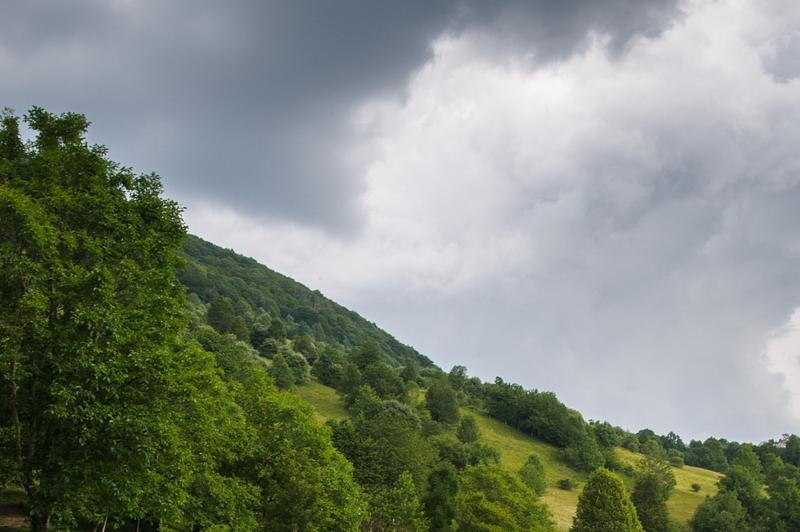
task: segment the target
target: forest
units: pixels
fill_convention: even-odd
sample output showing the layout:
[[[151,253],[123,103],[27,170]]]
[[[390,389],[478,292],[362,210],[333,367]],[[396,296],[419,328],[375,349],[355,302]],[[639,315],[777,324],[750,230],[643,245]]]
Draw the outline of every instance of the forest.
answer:
[[[214,531],[545,531],[565,529],[543,499],[556,490],[578,494],[570,531],[800,531],[800,438],[793,434],[756,444],[714,438],[686,443],[676,434],[659,435],[646,428],[635,432],[584,417],[561,402],[553,392],[527,389],[499,378],[485,383],[458,364],[448,371],[355,313],[255,261],[187,234],[178,204],[163,197],[158,175],[138,175],[108,159],[105,147],[86,144],[87,120],[80,114],[55,115],[35,107],[22,118],[37,135],[33,142],[22,142],[19,117],[5,111],[0,132],[0,470],[0,505],[19,507],[30,519],[31,530]],[[690,520],[676,520],[668,505],[683,470],[700,468],[719,481],[695,506]],[[502,446],[488,442],[486,418],[552,450],[551,458],[531,452],[517,468],[507,467]],[[296,393],[314,385],[331,392],[342,414],[319,423],[315,408]],[[552,482],[552,457],[567,474]]]

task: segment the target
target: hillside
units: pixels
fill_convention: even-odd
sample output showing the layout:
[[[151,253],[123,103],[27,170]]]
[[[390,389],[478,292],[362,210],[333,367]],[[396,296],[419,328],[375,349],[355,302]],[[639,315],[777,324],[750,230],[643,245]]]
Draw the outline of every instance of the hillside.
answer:
[[[500,465],[516,474],[531,454],[537,455],[545,468],[548,488],[540,499],[548,505],[559,530],[565,532],[571,527],[579,496],[588,476],[571,469],[558,458],[559,449],[536,439],[484,414],[472,412],[462,408],[461,414],[474,414],[482,435],[482,442],[500,450]],[[686,525],[697,507],[709,495],[714,495],[717,491],[716,483],[722,475],[712,471],[694,467],[686,466],[682,468],[673,468],[677,483],[668,504],[671,517],[682,525]],[[315,407],[318,422],[323,423],[329,419],[339,420],[345,417],[346,411],[335,391],[313,380],[310,384],[296,388],[296,393]],[[644,456],[618,447],[617,454],[624,463],[636,464]],[[558,480],[570,478],[576,487],[571,490],[558,489]],[[692,491],[691,484],[699,484],[701,488],[699,492]],[[623,477],[627,484],[631,484],[631,480]]]
[[[190,296],[194,295],[206,306],[218,295],[226,297],[233,303],[236,314],[251,322],[259,316],[282,319],[286,323],[288,338],[303,334],[319,341],[347,348],[362,344],[371,339],[380,345],[386,362],[395,368],[413,360],[422,368],[435,366],[432,361],[412,348],[403,344],[368,320],[325,297],[318,290],[312,290],[292,279],[270,269],[254,260],[191,235],[183,243],[183,250],[187,265],[176,274]]]

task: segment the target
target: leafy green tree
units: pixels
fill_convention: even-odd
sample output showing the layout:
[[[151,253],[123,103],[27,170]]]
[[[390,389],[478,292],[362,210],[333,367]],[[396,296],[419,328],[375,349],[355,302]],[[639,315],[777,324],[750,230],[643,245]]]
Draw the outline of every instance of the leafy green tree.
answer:
[[[308,383],[310,380],[310,368],[306,359],[300,354],[294,352],[287,348],[280,349],[280,354],[284,359],[292,373],[294,384],[300,385]]]
[[[690,522],[690,526],[693,532],[747,532],[751,529],[746,520],[746,511],[733,493],[721,493],[709,498],[700,504]]]
[[[703,453],[699,462],[699,466],[719,472],[723,472],[727,465],[727,459],[724,453],[724,447],[720,441],[712,437],[705,440],[702,445]]]
[[[286,326],[282,320],[278,318],[273,318],[267,330],[269,338],[276,340],[281,343],[286,340],[287,333]]]
[[[343,353],[329,345],[326,345],[312,369],[312,374],[324,385],[335,388],[339,388],[339,383],[344,374],[344,366],[345,362]]]
[[[268,334],[266,325],[260,321],[255,321],[252,326],[250,332],[249,340],[251,344],[254,348],[258,349],[264,341],[268,338]]]
[[[468,466],[472,466],[483,464],[498,463],[500,458],[500,453],[496,448],[476,442],[466,444],[461,442],[449,435],[443,435],[430,439],[436,449],[441,459],[450,463],[460,470]]]
[[[767,530],[800,530],[800,492],[796,479],[783,477],[777,477],[768,487],[769,498],[767,502],[768,522]]]
[[[662,481],[656,473],[646,472],[637,476],[631,498],[639,520],[645,532],[669,532],[674,529],[670,520]]]
[[[241,316],[235,316],[232,322],[232,324],[229,332],[235,336],[239,341],[245,342],[249,342],[249,334],[244,318]]]
[[[467,415],[462,418],[457,429],[456,434],[459,441],[466,444],[476,442],[480,437],[480,430],[474,417],[475,416]]]
[[[591,473],[585,486],[580,496],[571,532],[593,532],[601,530],[611,532],[642,532],[642,526],[637,518],[636,511],[620,479],[604,468],[600,468]]]
[[[794,434],[787,436],[783,456],[783,461],[788,464],[791,464],[797,467],[800,467],[800,437]]]
[[[347,362],[344,367],[343,375],[338,384],[337,391],[345,396],[346,402],[350,402],[348,398],[357,388],[363,384],[362,374],[355,365],[355,364]]]
[[[726,493],[733,493],[747,513],[749,522],[753,522],[757,515],[759,506],[763,498],[762,491],[765,478],[763,474],[760,460],[753,450],[751,445],[745,444],[740,447],[735,457],[727,467],[723,478],[719,482],[720,491]]]
[[[651,454],[645,456],[637,465],[639,475],[653,475],[657,480],[661,492],[661,496],[665,501],[668,500],[673,490],[677,483],[674,473],[669,463],[664,459],[655,454]]]
[[[337,423],[331,423],[333,441],[336,447],[354,465],[354,477],[361,486],[368,490],[391,488],[395,486],[401,474],[406,471],[411,474],[416,486],[423,485],[429,467],[435,457],[435,453],[430,444],[424,440],[408,418],[394,410],[378,410],[375,415],[361,417]]]
[[[243,453],[229,465],[236,476],[259,488],[261,495],[258,507],[258,515],[262,529],[283,532],[307,530],[353,531],[357,529],[363,512],[359,488],[353,480],[352,467],[332,445],[326,429],[318,427],[311,407],[303,403],[298,396],[279,392],[270,383],[263,372],[252,370],[235,397],[245,414],[251,434],[252,442]]]
[[[428,477],[427,488],[422,501],[424,512],[430,523],[430,531],[435,532],[453,532],[457,527],[456,519],[458,514],[458,508],[456,499],[459,489],[457,472],[451,464],[447,463],[438,465],[432,469]]]
[[[379,362],[368,365],[363,371],[362,376],[363,383],[371,387],[381,399],[403,399],[405,390],[402,379],[391,367],[383,363]]]
[[[534,455],[530,455],[525,463],[520,470],[519,474],[521,481],[538,495],[542,495],[546,489],[546,476],[544,468],[538,456]]]
[[[412,477],[408,472],[404,472],[399,477],[394,487],[380,490],[368,495],[368,517],[361,527],[371,531],[400,532],[424,532],[428,530],[428,524],[423,512]]]
[[[538,496],[514,476],[498,466],[479,465],[475,467],[468,467],[461,474],[461,489],[457,497],[459,512],[458,523],[460,531],[467,532],[493,530],[516,531],[554,531],[555,527],[550,518],[550,513],[546,506],[538,502]]]
[[[455,391],[461,391],[468,377],[467,371],[467,367],[460,365],[455,365],[448,374],[448,378],[451,386]]]
[[[282,354],[277,354],[274,358],[268,370],[269,376],[273,378],[277,387],[282,390],[292,390],[295,382],[295,377]]]
[[[419,366],[417,362],[412,360],[407,363],[403,368],[400,375],[404,382],[414,382],[418,384],[420,383]]]
[[[46,531],[52,521],[68,529],[79,519],[95,520],[112,514],[124,519],[180,519],[193,471],[198,475],[212,467],[211,457],[201,458],[219,423],[212,406],[225,387],[214,371],[213,357],[178,337],[186,323],[183,290],[173,273],[180,264],[177,252],[186,233],[178,205],[162,198],[159,178],[154,175],[137,175],[107,159],[104,146],[88,146],[83,137],[89,125],[84,116],[71,113],[55,115],[34,107],[24,119],[38,136],[26,146],[19,137],[19,118],[5,112],[0,129],[0,375],[3,382],[0,403],[0,456],[7,457],[1,481],[25,489],[34,532]]]
[[[229,299],[222,296],[218,296],[213,299],[209,305],[206,318],[209,325],[222,334],[233,332],[234,320],[236,316],[233,305]]]
[[[376,364],[382,364],[381,357],[381,349],[378,343],[373,340],[368,340],[361,346],[354,348],[351,354],[350,361],[363,373],[367,367]]]
[[[616,429],[609,422],[595,422],[590,425],[599,446],[603,449],[616,447],[621,445],[621,439]]]
[[[439,422],[448,424],[457,422],[459,414],[455,391],[451,387],[448,381],[443,379],[437,379],[431,384],[426,393],[426,407],[430,412],[432,419]]]

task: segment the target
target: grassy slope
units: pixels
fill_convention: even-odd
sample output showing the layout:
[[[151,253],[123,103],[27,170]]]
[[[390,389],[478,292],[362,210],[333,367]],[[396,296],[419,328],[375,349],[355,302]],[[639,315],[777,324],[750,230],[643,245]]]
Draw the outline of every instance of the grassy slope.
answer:
[[[580,492],[585,484],[587,475],[576,472],[558,460],[556,448],[533,438],[483,414],[473,414],[463,409],[461,413],[474,415],[482,434],[481,441],[497,448],[501,453],[501,465],[516,473],[531,454],[536,454],[545,467],[548,488],[540,499],[549,506],[559,531],[566,531],[571,527]],[[671,517],[682,524],[686,524],[705,497],[716,493],[716,482],[722,475],[711,471],[687,466],[681,469],[674,469],[677,485],[668,503]],[[316,382],[295,389],[297,393],[317,409],[316,418],[320,424],[329,419],[342,419],[347,414],[335,391]],[[617,452],[621,460],[635,465],[643,456],[618,447]],[[577,487],[569,492],[557,488],[557,481],[565,478],[571,478]],[[690,486],[695,483],[702,485],[700,492],[693,492]],[[626,479],[626,485],[630,485],[630,481]]]

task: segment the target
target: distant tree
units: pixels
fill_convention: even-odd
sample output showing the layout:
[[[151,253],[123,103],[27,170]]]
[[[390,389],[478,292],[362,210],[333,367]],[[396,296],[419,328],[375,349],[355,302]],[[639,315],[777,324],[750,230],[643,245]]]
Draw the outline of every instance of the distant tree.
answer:
[[[476,442],[480,437],[480,430],[474,417],[470,415],[465,415],[461,420],[457,429],[456,434],[458,440],[465,444]]]
[[[344,373],[344,356],[342,352],[326,344],[312,370],[312,374],[323,384],[330,387],[337,388]]]
[[[599,468],[591,474],[579,498],[571,532],[594,532],[598,531],[621,532],[642,532],[642,526],[637,518],[636,511],[620,479],[606,469]]]
[[[292,373],[294,384],[300,385],[308,383],[310,380],[310,368],[308,363],[303,356],[288,349],[285,348],[281,350],[281,354]]]
[[[598,444],[602,448],[612,448],[620,445],[621,441],[617,432],[611,424],[607,422],[597,422],[590,424]]]
[[[273,359],[272,363],[268,369],[268,373],[275,381],[276,386],[280,389],[285,390],[290,390],[294,388],[295,377],[282,354],[277,354]]]
[[[268,334],[267,328],[261,321],[257,321],[252,324],[249,340],[251,344],[254,348],[258,349],[265,340],[269,337]]]
[[[370,531],[391,532],[428,532],[428,525],[412,477],[409,472],[403,472],[393,487],[380,489],[368,494],[368,517],[362,527]]]
[[[337,387],[337,391],[344,395],[346,399],[354,391],[363,384],[362,374],[354,364],[350,363],[346,363],[344,367],[342,378],[340,379]]]
[[[710,497],[700,504],[690,522],[690,526],[693,532],[747,532],[751,529],[746,520],[746,511],[733,493],[720,493],[713,497]]]
[[[794,434],[787,436],[786,438],[783,457],[785,463],[800,467],[800,437]]]
[[[458,419],[458,407],[457,403],[456,392],[450,387],[449,382],[443,379],[437,379],[431,384],[426,393],[426,407],[430,412],[433,420],[443,423],[455,423]]]
[[[249,342],[249,334],[244,318],[241,316],[235,316],[232,322],[229,332],[235,336],[239,341],[245,342]]]
[[[306,359],[310,365],[313,365],[316,361],[318,357],[316,349],[311,339],[308,336],[302,335],[295,337],[292,341],[292,349],[296,352],[302,354]]]
[[[551,519],[547,506],[538,502],[538,496],[513,475],[498,466],[481,465],[467,468],[461,473],[461,489],[457,497],[459,511],[458,521],[459,531],[468,532],[495,530],[521,531],[555,531],[555,526]]]
[[[719,482],[720,491],[726,493],[732,493],[739,501],[747,513],[749,521],[753,522],[758,512],[758,508],[763,498],[762,491],[765,478],[763,474],[760,459],[753,451],[751,445],[747,444],[741,446],[735,457],[727,467],[724,475]]]
[[[362,371],[362,378],[363,382],[373,388],[377,394],[382,399],[399,399],[403,398],[405,389],[401,378],[392,368],[381,362],[370,364]]]
[[[684,467],[684,454],[680,451],[675,448],[670,448],[667,452],[667,459],[671,466],[678,468]]]
[[[723,445],[720,441],[712,437],[705,440],[702,445],[703,450],[703,454],[699,462],[699,465],[704,468],[719,472],[723,472],[727,465],[727,458],[725,457]]]
[[[435,532],[452,532],[457,528],[456,519],[458,510],[456,499],[459,489],[457,472],[451,464],[440,464],[431,471],[428,477],[426,490],[422,500],[424,512],[430,523],[430,531]]]
[[[522,482],[535,492],[538,495],[542,495],[546,489],[546,477],[544,468],[538,456],[534,455],[530,455],[525,463],[519,471],[519,475]]]
[[[637,516],[645,532],[669,532],[674,529],[670,520],[662,480],[654,472],[646,472],[639,475],[635,481],[631,500],[636,509]]]
[[[400,375],[404,382],[414,382],[418,384],[420,379],[419,370],[419,364],[415,361],[411,360],[406,363],[401,372]]]
[[[273,318],[268,328],[267,332],[269,337],[278,341],[282,342],[286,340],[287,333],[286,326],[283,321],[278,318]]]
[[[639,476],[646,475],[653,475],[657,480],[661,491],[661,495],[664,500],[668,500],[673,490],[677,483],[673,470],[669,463],[664,459],[652,454],[644,457],[637,465],[638,470],[637,473]]]
[[[283,342],[272,338],[266,338],[257,349],[259,355],[263,357],[268,359],[272,359],[279,351],[283,346]]]
[[[463,386],[466,381],[468,377],[467,371],[467,367],[460,365],[455,365],[451,370],[448,375],[451,387],[455,390],[458,391],[462,390]]]
[[[232,332],[235,316],[234,308],[230,300],[222,296],[218,296],[213,299],[209,305],[206,318],[209,325],[213,327],[218,332],[222,334]]]
[[[468,466],[475,466],[481,464],[499,463],[500,453],[496,448],[476,442],[466,444],[461,442],[449,435],[441,435],[430,439],[430,440],[438,452],[441,459],[450,463],[460,470]]]
[[[373,340],[368,340],[361,346],[354,348],[349,359],[362,373],[369,366],[375,364],[381,364],[381,349],[378,343]]]

